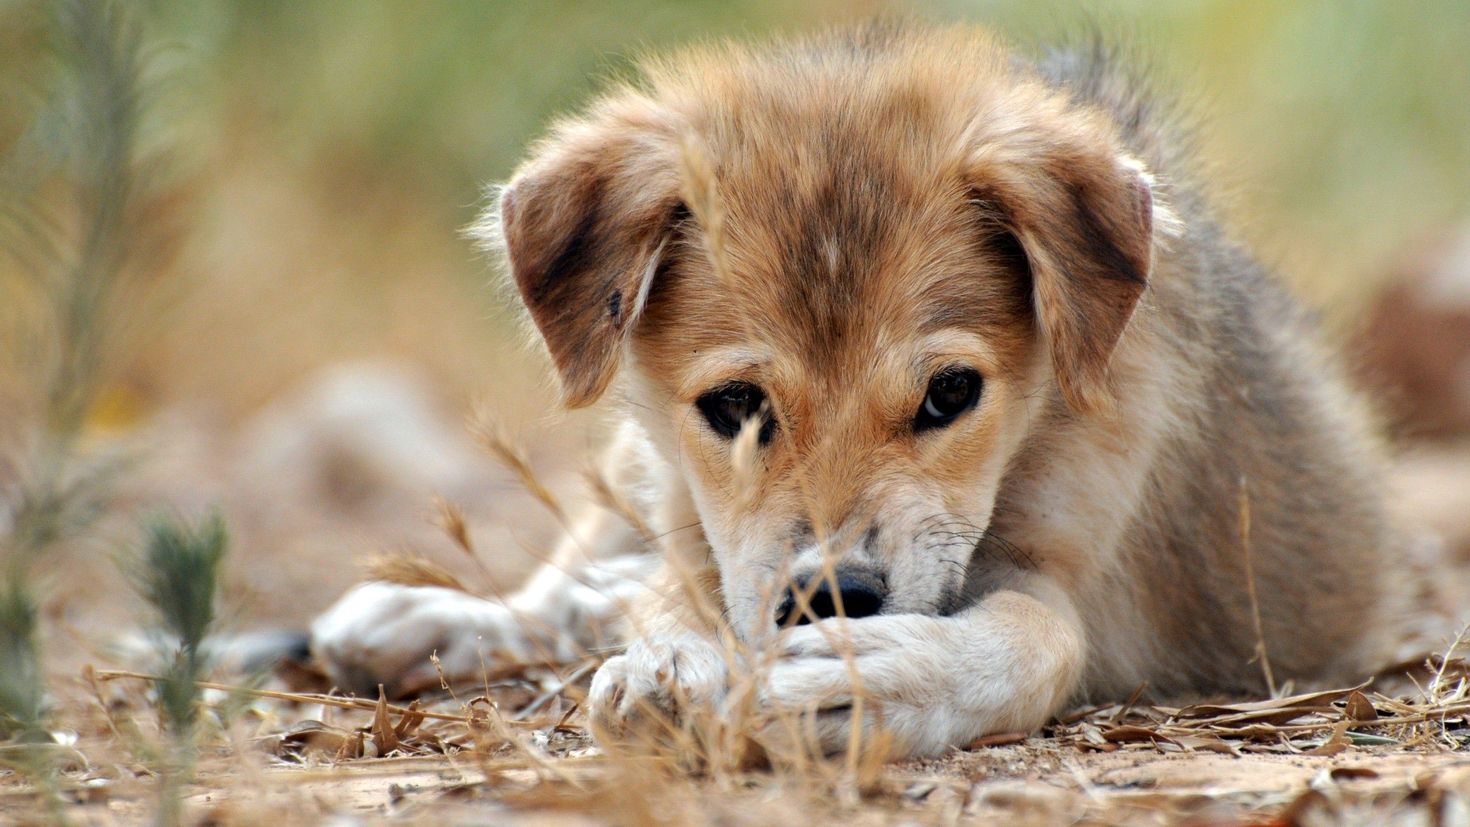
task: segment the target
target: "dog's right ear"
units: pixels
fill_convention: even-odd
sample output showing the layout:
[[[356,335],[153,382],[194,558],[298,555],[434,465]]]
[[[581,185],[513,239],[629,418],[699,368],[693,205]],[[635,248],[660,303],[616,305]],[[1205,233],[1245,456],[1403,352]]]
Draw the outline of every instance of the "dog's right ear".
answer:
[[[1156,214],[1162,209],[1153,198],[1150,175],[1100,131],[1067,132],[1061,119],[1022,142],[1009,135],[977,150],[970,163],[979,201],[991,204],[1025,252],[1032,278],[1033,301],[1062,397],[1077,413],[1107,408],[1112,393],[1107,372],[1112,354],[1146,289],[1152,267]]]
[[[681,211],[674,134],[667,120],[645,102],[633,100],[601,107],[587,119],[561,124],[499,194],[498,229],[492,218],[481,234],[499,233],[515,285],[551,355],[560,380],[564,404],[573,408],[589,405],[600,397],[615,375],[628,332],[641,313],[669,233]]]

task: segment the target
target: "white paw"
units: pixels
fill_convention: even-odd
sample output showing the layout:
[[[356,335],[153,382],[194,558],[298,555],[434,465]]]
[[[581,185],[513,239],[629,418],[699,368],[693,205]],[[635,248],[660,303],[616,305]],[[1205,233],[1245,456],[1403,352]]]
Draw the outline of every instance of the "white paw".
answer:
[[[374,696],[380,683],[392,697],[436,687],[441,679],[429,656],[436,652],[445,676],[452,681],[476,680],[484,671],[505,663],[546,660],[521,618],[503,605],[447,588],[372,582],[356,585],[311,624],[311,652],[341,689]]]
[[[726,653],[716,645],[694,635],[633,641],[625,653],[606,661],[593,678],[589,694],[589,710],[593,727],[601,739],[622,740],[639,724],[657,727],[677,722],[692,711],[714,711],[726,695],[729,671]],[[641,734],[658,738],[661,733],[646,731]]]
[[[912,615],[899,615],[847,620],[829,620],[784,631],[777,644],[780,656],[766,669],[758,695],[764,718],[757,738],[773,756],[843,752],[855,744],[869,748],[880,742],[897,755],[924,755],[943,750],[954,727],[955,673],[966,668],[945,643],[946,629],[943,619]],[[860,729],[858,742],[851,739],[855,721]]]
[[[1055,626],[1051,647],[1023,647],[1013,624],[983,613],[969,618],[902,615],[830,620],[786,630],[778,641],[780,655],[766,671],[758,699],[768,718],[758,738],[774,755],[783,750],[830,753],[846,751],[852,744],[881,745],[889,754],[915,757],[933,755],[993,732],[1029,732],[1040,726],[1065,699],[1076,679],[1072,664],[1081,662],[1080,640]],[[856,743],[851,736],[855,727],[860,730]]]

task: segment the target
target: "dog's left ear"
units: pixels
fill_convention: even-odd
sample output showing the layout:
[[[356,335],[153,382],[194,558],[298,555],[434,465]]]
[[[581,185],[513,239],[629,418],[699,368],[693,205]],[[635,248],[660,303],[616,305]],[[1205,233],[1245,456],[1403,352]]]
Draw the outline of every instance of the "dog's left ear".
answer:
[[[972,159],[972,179],[979,199],[998,211],[1026,254],[1031,274],[1033,302],[1062,395],[1072,409],[1081,412],[1105,409],[1109,401],[1108,364],[1147,284],[1152,265],[1154,212],[1151,178],[1141,164],[1104,142],[1082,138],[1070,141],[1036,140],[1020,152],[981,149]]]
[[[603,394],[616,372],[627,333],[642,310],[669,230],[680,208],[675,149],[667,138],[671,129],[653,106],[635,98],[605,103],[588,118],[561,124],[499,194],[498,216],[483,221],[477,233],[502,244],[515,285],[552,358],[559,377],[564,405],[574,408],[591,404]]]

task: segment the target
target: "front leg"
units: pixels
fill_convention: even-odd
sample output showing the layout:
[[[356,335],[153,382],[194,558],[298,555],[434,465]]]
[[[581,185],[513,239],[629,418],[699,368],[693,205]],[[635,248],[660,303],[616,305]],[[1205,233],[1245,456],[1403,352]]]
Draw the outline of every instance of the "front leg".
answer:
[[[589,692],[588,705],[593,732],[603,745],[632,742],[678,743],[678,732],[689,732],[725,707],[731,672],[739,670],[740,656],[722,637],[713,591],[717,575],[709,569],[687,582],[666,565],[649,582],[649,588],[627,617],[631,641],[623,653],[607,660],[594,676]]]
[[[1069,598],[1050,581],[1039,578],[1025,592],[1009,590],[993,592],[971,607],[952,616],[883,615],[853,620],[833,619],[783,632],[782,657],[771,667],[763,695],[770,718],[761,739],[771,745],[816,739],[811,746],[828,754],[848,748],[857,694],[862,696],[860,725],[865,744],[880,732],[886,733],[894,757],[930,756],[990,733],[1032,731],[1040,727],[1072,697],[1081,680],[1086,641]]]
[[[574,661],[613,641],[623,606],[640,598],[647,589],[643,581],[656,566],[658,558],[648,554],[617,555],[588,562],[587,547],[598,550],[634,547],[631,532],[599,510],[583,519],[582,538],[566,538],[553,561],[540,568],[522,589],[503,603],[447,588],[370,581],[352,588],[312,622],[310,646],[314,657],[338,688],[372,696],[380,683],[395,697],[437,687],[442,676],[454,684],[481,681],[488,671],[507,664]],[[438,664],[429,658],[437,652]]]

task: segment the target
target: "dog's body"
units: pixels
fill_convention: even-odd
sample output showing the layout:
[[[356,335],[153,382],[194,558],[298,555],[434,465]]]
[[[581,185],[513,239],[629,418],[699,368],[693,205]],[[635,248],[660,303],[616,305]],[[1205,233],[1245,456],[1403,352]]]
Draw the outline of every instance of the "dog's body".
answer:
[[[643,604],[628,651],[604,664],[592,684],[592,712],[610,734],[647,705],[717,704],[762,647],[777,653],[760,671],[759,705],[819,712],[814,729],[824,749],[842,749],[856,709],[908,754],[927,754],[990,732],[1034,730],[1069,701],[1123,697],[1145,682],[1154,694],[1263,691],[1262,647],[1277,681],[1357,679],[1377,666],[1402,588],[1386,574],[1394,547],[1379,488],[1382,469],[1368,415],[1285,292],[1220,231],[1195,191],[1181,146],[1134,84],[1096,51],[1025,63],[976,31],[875,27],[785,46],[703,51],[649,67],[644,88],[619,90],[556,130],[505,190],[484,232],[504,245],[518,291],[554,359],[569,404],[589,404],[615,382],[626,422],[607,466],[642,492],[672,588],[645,590],[642,563],[583,569],[584,557],[646,549],[635,530],[602,513],[506,607],[426,589],[372,583],[350,594],[316,624],[316,652],[343,679],[404,677],[434,644],[447,671],[477,676],[483,652],[521,656],[599,643],[594,627],[630,599]],[[850,617],[781,629],[777,622],[839,614]],[[702,589],[716,612],[698,611]]]

